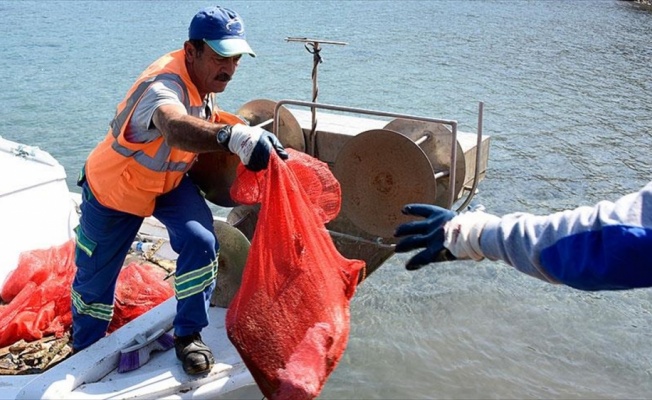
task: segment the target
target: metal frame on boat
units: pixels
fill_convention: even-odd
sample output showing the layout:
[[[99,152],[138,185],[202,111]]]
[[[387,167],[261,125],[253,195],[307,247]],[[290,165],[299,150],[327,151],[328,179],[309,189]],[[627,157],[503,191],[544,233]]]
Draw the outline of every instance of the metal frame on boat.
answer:
[[[327,227],[339,251],[346,257],[365,260],[367,266],[361,273],[365,279],[393,254],[393,231],[397,224],[408,220],[400,211],[403,205],[414,202],[430,203],[460,210],[468,206],[477,191],[478,183],[484,178],[488,164],[490,137],[482,135],[483,103],[479,103],[477,133],[459,132],[457,121],[367,109],[293,100],[274,101],[266,99],[257,99],[246,103],[237,112],[251,124],[259,124],[273,131],[284,145],[309,154],[327,163],[342,186],[342,212]],[[235,206],[227,220],[251,239],[255,226],[257,207]],[[224,192],[224,180],[219,178],[214,181],[204,181],[200,184],[209,192]],[[205,170],[216,170],[216,164],[202,165]],[[199,166],[206,162],[200,155]],[[320,112],[316,110],[334,111],[339,113]],[[309,108],[310,111],[290,106]]]

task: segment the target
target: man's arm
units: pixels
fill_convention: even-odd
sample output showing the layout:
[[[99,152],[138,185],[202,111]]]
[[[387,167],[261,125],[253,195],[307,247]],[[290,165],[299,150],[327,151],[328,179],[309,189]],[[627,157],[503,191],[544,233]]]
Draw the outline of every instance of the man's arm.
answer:
[[[425,218],[401,224],[396,231],[396,236],[401,238],[395,249],[397,253],[415,250],[421,250],[406,263],[407,269],[417,269],[428,263],[451,259],[439,257],[442,251],[449,251],[455,258],[481,260],[485,257],[493,261],[501,260],[522,272],[551,283],[561,283],[582,290],[613,290],[652,287],[652,269],[649,262],[649,254],[652,247],[652,182],[640,191],[623,197],[615,202],[602,201],[593,207],[582,207],[549,215],[540,216],[524,213],[514,213],[499,217],[480,211],[466,212],[457,214],[447,209],[427,204],[409,204],[403,208],[404,213]]]
[[[602,201],[593,207],[582,207],[545,216],[536,216],[522,213],[508,214],[497,220],[492,220],[484,226],[480,241],[482,251],[487,258],[494,260],[503,260],[523,272],[541,279],[561,283],[583,290],[604,290],[625,289],[652,286],[652,269],[649,265],[649,252],[652,247],[652,183],[648,185],[639,192],[625,196],[615,202]]]
[[[152,119],[156,128],[160,131],[166,142],[169,146],[178,148],[183,150],[197,153],[217,151],[229,151],[217,142],[217,131],[224,126],[223,124],[213,123],[188,115],[184,107],[180,105],[170,104],[165,104],[157,108],[154,113]]]
[[[243,124],[238,124],[230,126],[208,122],[188,115],[184,107],[172,104],[166,104],[157,108],[153,115],[152,120],[169,146],[196,153],[216,151],[229,151],[239,156],[244,166],[253,171],[258,171],[267,168],[271,152],[275,152],[284,160],[288,158],[288,154],[276,136],[259,127],[253,127]],[[218,142],[218,131],[227,126],[226,136]]]

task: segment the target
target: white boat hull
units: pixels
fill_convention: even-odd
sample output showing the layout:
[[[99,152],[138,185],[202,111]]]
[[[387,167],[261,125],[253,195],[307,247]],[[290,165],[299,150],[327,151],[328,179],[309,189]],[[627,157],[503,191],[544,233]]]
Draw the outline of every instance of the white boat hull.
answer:
[[[0,233],[0,287],[7,275],[16,268],[20,252],[49,247],[63,244],[74,236],[73,228],[78,224],[78,217],[67,187],[65,170],[50,154],[40,149],[4,139],[0,136],[0,165],[2,169],[0,180],[0,219],[2,226]]]

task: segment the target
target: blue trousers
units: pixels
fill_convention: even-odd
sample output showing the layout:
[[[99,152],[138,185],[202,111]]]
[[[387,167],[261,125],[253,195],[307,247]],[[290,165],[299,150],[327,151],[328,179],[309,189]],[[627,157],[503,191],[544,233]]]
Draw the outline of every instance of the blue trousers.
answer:
[[[111,209],[100,204],[93,196],[86,182],[81,181],[82,199],[80,224],[77,229],[77,243],[75,257],[77,272],[72,285],[73,347],[76,352],[83,349],[105,336],[113,313],[114,296],[117,280],[127,254],[143,221],[142,217]],[[177,313],[173,322],[175,335],[183,336],[198,332],[208,325],[208,310],[211,294],[214,289],[219,245],[213,229],[213,216],[206,202],[189,178],[185,176],[178,187],[157,198],[154,216],[166,226],[172,249],[178,253],[175,276],[175,295],[177,299]]]

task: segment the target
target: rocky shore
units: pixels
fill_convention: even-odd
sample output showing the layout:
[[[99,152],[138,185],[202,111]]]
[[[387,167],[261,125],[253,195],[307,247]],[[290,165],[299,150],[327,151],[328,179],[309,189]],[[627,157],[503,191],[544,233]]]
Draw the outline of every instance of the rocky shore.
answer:
[[[633,3],[642,9],[648,10],[652,10],[652,0],[634,0],[634,2]]]

